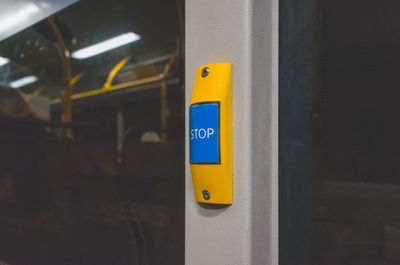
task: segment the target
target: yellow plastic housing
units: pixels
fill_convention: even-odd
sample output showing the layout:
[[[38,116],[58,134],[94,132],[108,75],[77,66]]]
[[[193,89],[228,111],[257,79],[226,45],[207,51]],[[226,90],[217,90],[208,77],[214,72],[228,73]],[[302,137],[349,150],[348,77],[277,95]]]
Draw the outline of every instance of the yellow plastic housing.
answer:
[[[191,105],[206,102],[219,102],[220,107],[219,116],[220,126],[219,130],[220,138],[220,164],[190,164],[196,200],[201,203],[216,204],[233,204],[233,192],[232,137],[232,65],[229,63],[217,63],[201,66],[196,71],[194,85],[191,100]],[[202,75],[202,70],[207,67],[209,68],[209,73],[204,78]],[[208,191],[210,196],[208,200],[203,197],[203,191]]]

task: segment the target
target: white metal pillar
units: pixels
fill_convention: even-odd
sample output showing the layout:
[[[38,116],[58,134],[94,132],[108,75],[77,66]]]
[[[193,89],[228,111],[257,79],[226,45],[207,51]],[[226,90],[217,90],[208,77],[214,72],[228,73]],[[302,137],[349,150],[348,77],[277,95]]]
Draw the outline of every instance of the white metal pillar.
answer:
[[[186,0],[186,110],[188,110],[196,68],[204,64],[224,62],[232,62],[233,92],[233,125],[234,201],[232,206],[218,209],[203,208],[195,201],[189,163],[188,136],[186,140],[186,188],[185,265],[256,265],[271,264],[278,265],[278,0]],[[188,116],[186,112],[186,131],[188,131]]]

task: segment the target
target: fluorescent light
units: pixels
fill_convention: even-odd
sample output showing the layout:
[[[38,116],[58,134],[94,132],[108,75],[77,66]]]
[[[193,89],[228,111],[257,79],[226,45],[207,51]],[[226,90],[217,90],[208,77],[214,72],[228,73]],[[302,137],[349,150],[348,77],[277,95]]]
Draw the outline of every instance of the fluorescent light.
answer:
[[[85,59],[102,53],[110,50],[136,41],[140,39],[140,36],[132,32],[129,32],[107,40],[88,47],[79,50],[72,53],[72,57],[76,59]]]
[[[36,76],[27,76],[20,79],[13,81],[10,83],[9,84],[11,87],[16,88],[22,87],[24,86],[35,82],[39,80],[38,79]]]
[[[10,60],[8,58],[0,57],[0,67],[9,63]]]
[[[6,17],[0,21],[0,25],[1,25],[0,29],[0,33],[7,31],[11,28],[12,28],[28,20],[31,15],[39,11],[39,9],[37,5],[32,3],[30,3],[20,8],[14,13],[13,14]]]

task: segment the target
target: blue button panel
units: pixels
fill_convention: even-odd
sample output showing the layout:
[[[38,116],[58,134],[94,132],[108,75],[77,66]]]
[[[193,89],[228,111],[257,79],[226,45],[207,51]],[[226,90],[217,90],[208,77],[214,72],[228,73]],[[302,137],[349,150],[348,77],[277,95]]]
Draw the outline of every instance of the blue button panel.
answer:
[[[220,163],[219,123],[219,102],[208,103],[192,105],[189,109],[189,123],[190,155],[190,163],[200,163],[211,164]]]

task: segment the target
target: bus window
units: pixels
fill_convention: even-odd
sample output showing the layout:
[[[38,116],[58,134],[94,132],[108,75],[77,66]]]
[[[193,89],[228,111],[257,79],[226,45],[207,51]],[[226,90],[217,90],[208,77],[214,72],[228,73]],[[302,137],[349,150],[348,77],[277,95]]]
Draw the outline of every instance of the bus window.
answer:
[[[130,1],[82,0],[55,1],[15,0],[0,2],[0,236],[0,263],[15,265],[22,264],[94,264],[144,264],[184,264],[184,93],[183,80],[184,54],[183,49],[184,1],[134,0]]]

